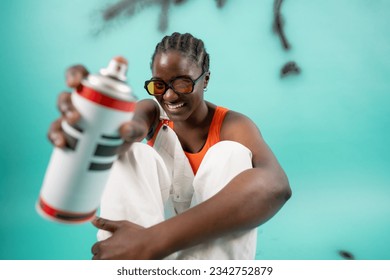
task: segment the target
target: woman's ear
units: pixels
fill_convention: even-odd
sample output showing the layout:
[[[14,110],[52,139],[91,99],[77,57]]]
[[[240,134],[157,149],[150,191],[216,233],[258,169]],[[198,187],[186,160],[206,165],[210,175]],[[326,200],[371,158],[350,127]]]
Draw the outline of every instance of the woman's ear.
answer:
[[[204,88],[203,86],[204,89],[207,88],[208,83],[210,78],[210,72],[207,72],[205,75],[204,84]]]

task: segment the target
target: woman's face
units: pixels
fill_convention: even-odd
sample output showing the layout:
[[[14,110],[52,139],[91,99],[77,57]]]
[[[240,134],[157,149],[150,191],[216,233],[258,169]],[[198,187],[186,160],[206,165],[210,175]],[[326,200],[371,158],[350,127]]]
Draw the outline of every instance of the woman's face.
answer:
[[[176,93],[170,88],[161,96],[156,96],[156,98],[169,117],[173,121],[185,121],[198,112],[201,112],[201,108],[205,105],[203,97],[203,93],[204,89],[207,85],[209,74],[207,73],[201,77],[195,85],[192,93],[186,94],[180,94]],[[202,68],[190,59],[186,57],[178,51],[169,51],[156,54],[152,67],[153,79],[161,79],[167,84],[175,78],[182,76],[190,77],[193,80],[197,79],[202,73]]]

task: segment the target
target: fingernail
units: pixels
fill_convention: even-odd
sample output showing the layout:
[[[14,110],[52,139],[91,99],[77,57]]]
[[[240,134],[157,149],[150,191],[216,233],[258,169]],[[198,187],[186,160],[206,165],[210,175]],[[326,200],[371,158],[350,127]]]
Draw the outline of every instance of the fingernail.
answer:
[[[66,113],[66,117],[70,119],[72,119],[75,115],[73,111],[67,111]]]
[[[132,140],[134,137],[136,133],[135,132],[133,128],[131,127],[133,126],[127,125],[129,126],[125,126],[124,132],[125,136],[125,139],[128,140]]]
[[[61,142],[61,138],[60,138],[58,133],[52,133],[50,136],[51,141],[55,144],[54,145],[58,146],[61,145],[62,141]]]
[[[74,73],[68,73],[66,79],[67,84],[69,87],[73,87],[75,84],[75,77]]]

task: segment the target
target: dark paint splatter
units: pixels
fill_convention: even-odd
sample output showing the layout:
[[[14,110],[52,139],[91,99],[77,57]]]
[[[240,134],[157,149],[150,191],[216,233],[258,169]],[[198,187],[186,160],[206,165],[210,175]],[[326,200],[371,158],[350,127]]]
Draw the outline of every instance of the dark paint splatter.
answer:
[[[302,71],[300,69],[294,61],[289,61],[291,62],[287,62],[282,68],[280,74],[282,78],[290,74],[298,74]]]
[[[355,260],[355,258],[353,254],[349,252],[344,250],[341,250],[338,252],[341,257],[347,260]]]

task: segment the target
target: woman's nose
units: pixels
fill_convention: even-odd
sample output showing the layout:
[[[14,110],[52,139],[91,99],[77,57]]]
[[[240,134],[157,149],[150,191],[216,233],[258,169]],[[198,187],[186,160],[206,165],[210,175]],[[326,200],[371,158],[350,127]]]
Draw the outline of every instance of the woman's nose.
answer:
[[[168,89],[163,96],[164,100],[171,102],[176,101],[179,97],[180,96],[176,93],[170,88],[168,88]]]

